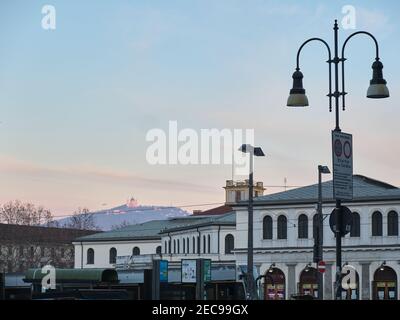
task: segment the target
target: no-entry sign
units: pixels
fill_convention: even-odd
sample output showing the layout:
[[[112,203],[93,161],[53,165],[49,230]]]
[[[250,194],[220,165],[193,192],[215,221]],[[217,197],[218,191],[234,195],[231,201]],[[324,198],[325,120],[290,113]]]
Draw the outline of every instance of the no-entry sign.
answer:
[[[326,265],[325,261],[322,261],[318,262],[318,267],[317,265],[318,270],[320,273],[324,273],[326,269]]]
[[[346,200],[353,200],[353,150],[352,135],[345,133],[336,131],[332,131],[333,167],[333,190],[335,199]]]

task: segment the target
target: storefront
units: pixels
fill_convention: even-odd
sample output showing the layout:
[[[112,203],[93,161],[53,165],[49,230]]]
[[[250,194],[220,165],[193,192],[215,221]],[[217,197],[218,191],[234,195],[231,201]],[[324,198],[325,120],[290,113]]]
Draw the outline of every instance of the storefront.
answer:
[[[300,274],[300,276],[298,286],[298,290],[301,296],[302,295],[309,295],[314,297],[318,297],[318,270],[312,267],[306,267]]]
[[[387,266],[382,265],[381,267],[376,270],[374,274],[373,287],[373,299],[378,300],[397,300],[397,276],[395,271],[391,268]]]
[[[264,289],[264,296],[265,300],[285,300],[285,276],[282,270],[274,267],[267,270],[265,274]]]

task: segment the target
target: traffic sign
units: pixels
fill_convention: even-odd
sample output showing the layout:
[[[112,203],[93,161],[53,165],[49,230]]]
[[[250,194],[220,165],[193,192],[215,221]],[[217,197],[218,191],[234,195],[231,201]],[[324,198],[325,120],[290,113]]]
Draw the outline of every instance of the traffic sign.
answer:
[[[353,151],[352,136],[353,135],[337,131],[332,131],[332,142],[333,170],[333,194],[335,199],[346,200],[353,200]]]
[[[347,207],[345,206],[341,206],[339,210],[341,217],[342,224],[341,225],[340,232],[342,237],[349,233],[351,230],[353,219],[351,210]],[[337,209],[336,208],[331,212],[329,220],[330,228],[335,235],[337,231],[336,222]]]
[[[325,261],[319,261],[317,267],[317,268],[320,273],[324,273],[326,269],[326,265]]]

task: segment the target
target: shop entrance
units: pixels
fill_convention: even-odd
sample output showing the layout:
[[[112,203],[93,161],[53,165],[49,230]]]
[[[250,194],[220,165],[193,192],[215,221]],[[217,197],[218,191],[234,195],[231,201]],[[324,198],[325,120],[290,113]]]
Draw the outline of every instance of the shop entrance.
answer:
[[[374,272],[373,290],[373,299],[378,300],[397,300],[397,276],[395,271],[391,268],[387,266],[382,266]]]
[[[316,268],[311,267],[307,267],[301,272],[298,286],[298,290],[301,296],[302,295],[308,295],[312,296],[315,298],[319,297],[318,296],[318,272]]]
[[[265,274],[264,289],[264,296],[265,300],[285,300],[285,276],[282,270],[274,267],[267,270]]]

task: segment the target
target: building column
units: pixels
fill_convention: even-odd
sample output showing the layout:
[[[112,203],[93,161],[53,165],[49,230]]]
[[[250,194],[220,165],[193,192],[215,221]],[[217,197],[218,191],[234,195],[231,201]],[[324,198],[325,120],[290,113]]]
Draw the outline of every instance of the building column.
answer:
[[[369,262],[360,262],[361,268],[361,289],[362,287],[361,295],[361,299],[364,300],[370,300],[371,298],[371,289],[370,291],[371,286],[370,275],[369,271],[371,262],[367,261]]]
[[[297,263],[287,263],[288,270],[287,281],[287,295],[286,299],[290,299],[291,295],[296,293],[297,289],[296,286],[296,274],[295,270]]]
[[[333,290],[332,269],[333,263],[331,262],[327,262],[326,265],[326,267],[324,275],[324,300],[332,300],[333,298]]]

